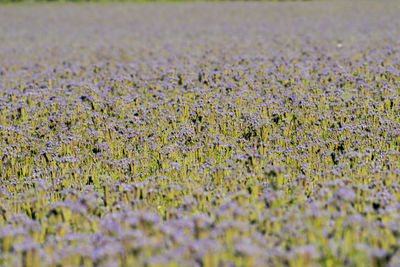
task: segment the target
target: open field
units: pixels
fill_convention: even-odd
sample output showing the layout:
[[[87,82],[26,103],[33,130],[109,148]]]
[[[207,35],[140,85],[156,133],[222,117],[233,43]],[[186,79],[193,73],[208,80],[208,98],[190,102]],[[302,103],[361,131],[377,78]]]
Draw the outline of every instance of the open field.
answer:
[[[231,1],[235,2],[250,1],[248,0],[0,0],[0,4],[27,4],[50,3],[63,3],[61,4],[68,3],[124,3],[174,3],[181,2],[179,3],[187,2],[185,3],[200,2],[231,2]],[[268,2],[289,2],[293,0],[257,0],[257,1]],[[310,0],[295,0],[293,1],[312,1]],[[321,0],[314,0],[319,1]]]
[[[0,14],[0,266],[352,266],[394,266],[400,263],[400,15],[400,1],[364,1],[357,2],[257,3],[228,3],[61,5],[1,6]]]

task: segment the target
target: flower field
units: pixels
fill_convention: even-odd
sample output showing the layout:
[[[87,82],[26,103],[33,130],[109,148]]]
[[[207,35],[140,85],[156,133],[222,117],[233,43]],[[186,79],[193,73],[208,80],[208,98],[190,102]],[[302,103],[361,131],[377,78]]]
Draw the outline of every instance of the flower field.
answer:
[[[64,4],[14,5],[0,7],[0,266],[186,266],[399,266],[400,262],[400,15],[400,2],[396,1],[331,2],[237,3]]]

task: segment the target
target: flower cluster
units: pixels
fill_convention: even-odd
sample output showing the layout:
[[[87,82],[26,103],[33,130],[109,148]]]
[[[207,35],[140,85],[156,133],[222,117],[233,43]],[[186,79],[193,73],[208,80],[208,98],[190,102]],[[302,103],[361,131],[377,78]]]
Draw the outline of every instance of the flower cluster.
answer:
[[[343,266],[393,266],[400,263],[400,18],[399,3],[374,1],[367,4],[354,2],[273,3],[102,5],[74,5],[6,6],[0,11],[0,266]]]

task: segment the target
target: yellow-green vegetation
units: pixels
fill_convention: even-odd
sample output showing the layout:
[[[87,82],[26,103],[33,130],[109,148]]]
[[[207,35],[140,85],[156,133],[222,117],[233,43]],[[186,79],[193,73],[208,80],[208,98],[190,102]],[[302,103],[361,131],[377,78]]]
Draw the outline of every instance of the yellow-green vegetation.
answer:
[[[400,10],[398,2],[261,3],[114,5],[10,6],[0,10],[0,266],[364,266],[388,266],[400,263],[400,42]]]

